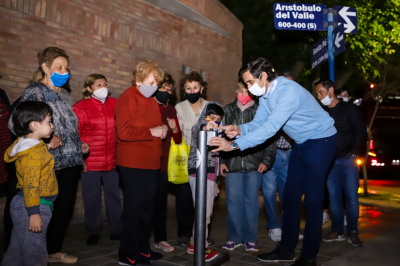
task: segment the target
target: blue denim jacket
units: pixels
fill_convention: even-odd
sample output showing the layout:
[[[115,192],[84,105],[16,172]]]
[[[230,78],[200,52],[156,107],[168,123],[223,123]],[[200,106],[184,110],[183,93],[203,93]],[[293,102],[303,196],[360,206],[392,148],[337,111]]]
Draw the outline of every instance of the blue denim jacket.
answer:
[[[240,148],[242,150],[259,145],[276,134],[281,129],[298,144],[302,143],[309,139],[315,139],[329,137],[336,133],[336,129],[334,126],[334,121],[329,115],[319,104],[311,93],[297,83],[283,77],[277,77],[275,88],[267,97],[267,93],[259,99],[259,107],[253,120],[249,123],[240,125],[241,131],[241,135],[236,141]]]

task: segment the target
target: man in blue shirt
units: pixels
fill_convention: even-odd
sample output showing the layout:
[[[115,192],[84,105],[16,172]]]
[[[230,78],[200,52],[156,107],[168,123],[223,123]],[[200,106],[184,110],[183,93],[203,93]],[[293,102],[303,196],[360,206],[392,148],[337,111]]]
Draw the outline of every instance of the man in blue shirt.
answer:
[[[316,265],[316,258],[321,237],[322,209],[325,182],[328,174],[329,168],[334,158],[336,142],[336,130],[334,126],[334,121],[322,108],[311,94],[297,83],[283,77],[278,77],[272,65],[264,58],[259,58],[248,63],[243,69],[240,74],[248,86],[250,92],[257,96],[261,96],[259,107],[253,120],[249,123],[238,126],[232,125],[221,127],[229,138],[237,138],[233,141],[229,141],[224,138],[215,137],[210,141],[210,146],[219,146],[213,151],[231,151],[237,149],[243,150],[261,144],[273,136],[282,128],[285,133],[295,141],[290,158],[288,173],[283,199],[283,217],[282,238],[278,247],[272,252],[256,256],[260,260],[266,262],[290,262],[295,260],[294,251],[299,237],[302,195],[305,195],[304,203],[307,216],[302,249],[300,257],[293,265],[298,266],[303,265],[312,266]]]

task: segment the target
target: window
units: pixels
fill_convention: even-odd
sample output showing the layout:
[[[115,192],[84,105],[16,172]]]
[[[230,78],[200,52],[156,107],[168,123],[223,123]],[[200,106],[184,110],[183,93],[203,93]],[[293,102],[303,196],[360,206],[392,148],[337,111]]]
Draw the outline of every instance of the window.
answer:
[[[206,77],[206,71],[204,70],[200,70],[200,74],[204,82],[205,81],[207,80]]]
[[[190,67],[189,66],[183,65],[182,68],[182,77],[184,77],[186,75],[190,73]]]

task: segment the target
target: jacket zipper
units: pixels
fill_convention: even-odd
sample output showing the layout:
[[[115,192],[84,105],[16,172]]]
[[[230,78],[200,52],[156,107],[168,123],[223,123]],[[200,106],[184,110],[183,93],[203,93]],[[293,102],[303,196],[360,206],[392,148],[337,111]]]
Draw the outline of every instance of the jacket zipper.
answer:
[[[244,112],[240,110],[241,112],[241,124],[244,124],[243,116]],[[241,155],[242,169],[244,172],[244,159]]]
[[[106,111],[104,107],[105,103],[101,105],[103,106],[102,107],[105,119],[106,125],[106,171],[108,171],[108,119]]]

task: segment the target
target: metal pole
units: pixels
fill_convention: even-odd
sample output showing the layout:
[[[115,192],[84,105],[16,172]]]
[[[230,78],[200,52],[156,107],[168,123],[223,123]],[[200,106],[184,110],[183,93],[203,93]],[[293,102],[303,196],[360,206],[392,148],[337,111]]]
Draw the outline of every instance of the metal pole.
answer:
[[[196,152],[198,157],[196,162],[197,172],[196,178],[195,213],[195,234],[194,253],[195,261],[194,259],[195,266],[205,266],[205,241],[206,211],[206,204],[207,182],[207,143],[206,145],[207,137],[207,131],[199,131],[198,134],[197,150]]]
[[[328,50],[329,68],[329,76],[332,81],[335,82],[335,73],[334,64],[333,45],[333,10],[332,8],[328,8],[328,17],[327,15],[328,23],[328,34],[327,38],[328,42]]]

